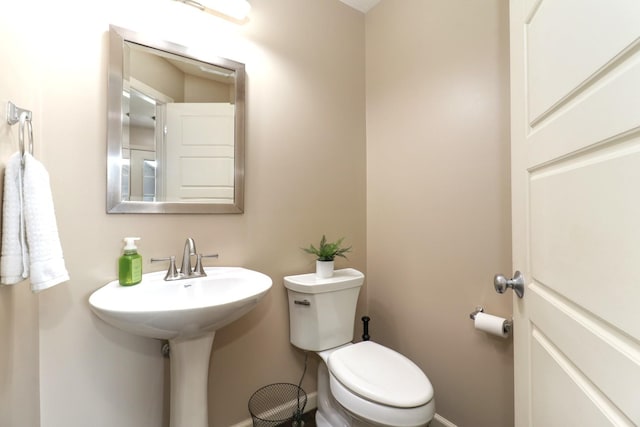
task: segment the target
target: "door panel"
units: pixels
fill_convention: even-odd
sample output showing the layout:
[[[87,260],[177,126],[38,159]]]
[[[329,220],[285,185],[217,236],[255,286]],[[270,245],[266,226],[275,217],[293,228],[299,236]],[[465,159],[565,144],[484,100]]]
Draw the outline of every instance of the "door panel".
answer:
[[[553,349],[554,359],[558,359],[573,369],[582,380],[582,386],[592,394],[596,395],[600,392],[608,397],[609,401],[620,410],[624,417],[640,426],[640,409],[637,392],[631,394],[625,390],[637,389],[640,382],[640,372],[637,368],[638,364],[636,344],[627,335],[603,322],[601,318],[587,311],[563,297],[538,284],[534,283],[529,286],[528,301],[530,308],[530,320],[536,327],[532,334],[535,340],[541,346]],[[535,358],[532,364],[536,370]]]
[[[533,124],[551,112],[553,108],[565,102],[593,80],[597,78],[599,70],[608,65],[620,54],[633,46],[637,38],[637,28],[640,21],[640,2],[633,0],[609,0],[605,1],[585,0],[546,0],[539,3],[537,7],[531,11],[526,31],[527,55],[527,69],[529,88],[529,119]]]
[[[533,168],[537,165],[544,165],[548,159],[561,159],[565,156],[595,147],[616,138],[621,142],[630,133],[636,132],[640,124],[640,86],[636,83],[640,82],[640,55],[636,47],[634,54],[610,69],[606,75],[601,75],[596,83],[570,98],[561,108],[536,125],[527,124],[527,159],[529,168]]]
[[[549,287],[631,335],[640,336],[640,323],[634,318],[639,309],[640,291],[640,203],[629,203],[634,199],[640,200],[640,138],[636,138],[627,145],[618,146],[619,150],[609,150],[586,156],[578,156],[571,161],[530,174],[531,238],[531,279]]]
[[[532,351],[532,399],[534,408],[532,425],[550,427],[567,427],[571,426],[590,427],[623,426],[634,426],[620,414],[615,407],[604,397],[575,366],[556,349],[539,331],[534,329]]]
[[[512,181],[513,267],[524,272],[527,281],[525,297],[514,302],[515,405],[517,427],[640,425],[640,263],[640,2],[633,0],[547,0],[541,1],[511,0]]]

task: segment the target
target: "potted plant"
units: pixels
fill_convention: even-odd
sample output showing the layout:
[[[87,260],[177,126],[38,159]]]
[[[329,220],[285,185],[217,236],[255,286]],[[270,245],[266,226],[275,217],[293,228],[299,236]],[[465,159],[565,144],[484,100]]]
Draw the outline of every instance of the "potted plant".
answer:
[[[351,250],[351,246],[347,247],[343,247],[342,244],[344,237],[334,242],[328,242],[324,234],[318,247],[316,247],[312,244],[307,248],[303,248],[304,251],[308,253],[316,256],[316,275],[321,278],[327,278],[332,277],[334,269],[334,261],[335,257],[347,258],[345,254]]]

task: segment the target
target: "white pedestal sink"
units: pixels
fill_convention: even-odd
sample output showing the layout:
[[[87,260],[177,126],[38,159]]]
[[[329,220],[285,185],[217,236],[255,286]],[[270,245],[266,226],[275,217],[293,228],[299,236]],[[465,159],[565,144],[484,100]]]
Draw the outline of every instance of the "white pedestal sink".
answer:
[[[209,267],[204,269],[208,276],[174,281],[164,281],[164,271],[145,274],[141,283],[130,287],[121,287],[117,281],[111,282],[94,292],[88,300],[95,314],[109,324],[133,334],[146,337],[169,340],[171,351],[171,390],[170,427],[208,427],[207,398],[208,369],[212,344],[216,330],[239,318],[251,310],[272,286],[272,280],[262,273],[238,267]]]

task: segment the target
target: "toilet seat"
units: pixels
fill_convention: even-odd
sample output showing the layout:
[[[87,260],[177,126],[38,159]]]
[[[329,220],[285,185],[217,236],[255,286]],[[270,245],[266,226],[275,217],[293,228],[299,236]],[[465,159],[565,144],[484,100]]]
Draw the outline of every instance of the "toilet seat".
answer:
[[[424,405],[433,399],[433,387],[422,370],[409,359],[395,351],[371,341],[366,341],[341,348],[331,353],[327,363],[330,373],[348,389],[366,399],[379,404],[401,408],[409,408]]]
[[[330,353],[327,361],[330,379],[330,387],[332,394],[343,407],[357,417],[372,422],[384,425],[403,426],[423,426],[434,417],[435,409],[432,386],[425,374],[414,363],[404,356],[390,349],[370,341],[366,341],[340,348]]]
[[[342,407],[353,416],[361,420],[365,421],[367,425],[372,424],[385,426],[404,427],[422,427],[432,420],[435,414],[435,400],[433,399],[425,405],[411,408],[399,408],[378,404],[363,398],[355,394],[350,390],[345,387],[329,372],[329,378],[331,394]]]

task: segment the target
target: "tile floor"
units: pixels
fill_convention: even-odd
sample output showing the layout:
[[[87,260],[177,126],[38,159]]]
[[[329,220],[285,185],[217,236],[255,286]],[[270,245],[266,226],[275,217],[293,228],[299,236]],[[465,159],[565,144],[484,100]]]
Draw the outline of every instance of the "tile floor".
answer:
[[[309,412],[308,412],[303,416],[304,426],[302,427],[316,427],[315,416],[316,411],[314,410]]]

